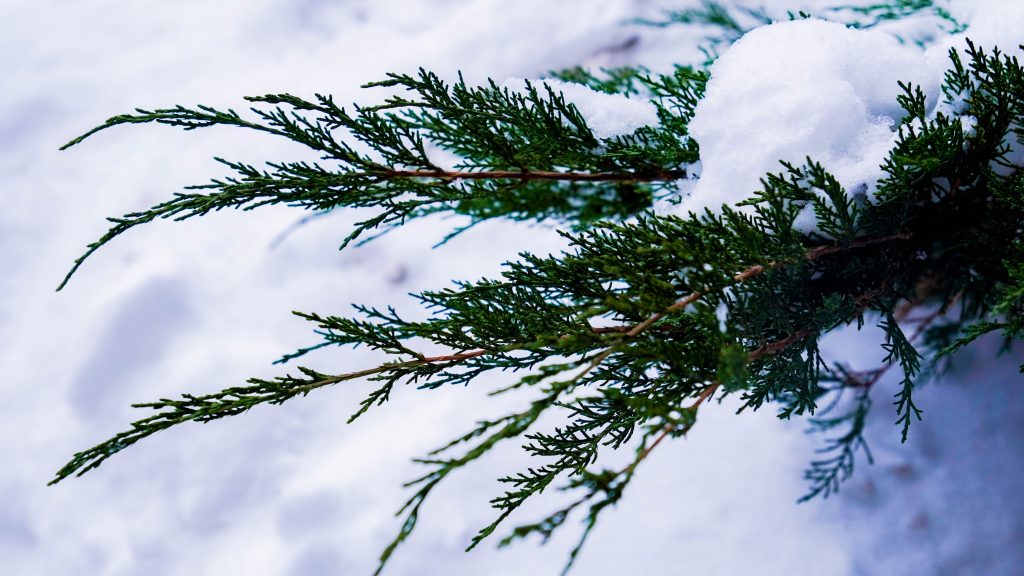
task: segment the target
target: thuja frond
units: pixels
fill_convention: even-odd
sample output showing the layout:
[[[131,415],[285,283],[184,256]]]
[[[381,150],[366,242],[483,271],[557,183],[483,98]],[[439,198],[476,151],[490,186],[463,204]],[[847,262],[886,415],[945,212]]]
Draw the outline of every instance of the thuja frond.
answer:
[[[965,23],[959,21],[945,8],[933,0],[897,0],[864,5],[838,3],[832,6],[825,6],[809,11],[773,11],[767,8],[767,4],[754,2],[734,3],[719,2],[715,0],[702,0],[693,6],[681,9],[665,10],[659,19],[638,19],[636,24],[661,28],[677,25],[693,26],[705,31],[701,48],[706,58],[703,64],[706,68],[717,59],[722,49],[727,47],[752,29],[784,19],[795,20],[815,17],[843,22],[848,26],[860,29],[868,29],[912,18],[922,19],[931,22],[932,26],[918,30],[913,37],[905,38],[899,34],[894,35],[902,42],[909,41],[921,46],[933,43],[937,37],[964,32],[967,28]]]
[[[519,440],[535,464],[501,478],[505,490],[491,501],[497,517],[472,539],[470,549],[492,535],[527,502],[558,486],[575,496],[536,522],[513,527],[504,544],[535,534],[544,539],[582,513],[583,533],[570,555],[569,568],[603,511],[619,502],[640,465],[661,442],[686,434],[696,422],[698,408],[712,398],[734,395],[746,411],[772,405],[782,419],[804,416],[829,439],[807,474],[809,497],[831,495],[852,472],[859,453],[871,459],[863,435],[872,389],[892,365],[904,372],[895,400],[902,437],[922,411],[914,401],[914,387],[939,360],[990,331],[1018,340],[1024,332],[1024,184],[1008,153],[1024,127],[1024,71],[1015,58],[970,46],[963,61],[956,54],[944,86],[948,109],[974,118],[973,125],[947,113],[930,115],[922,89],[905,83],[898,102],[905,112],[872,203],[854,197],[813,157],[765,176],[749,202],[683,218],[645,210],[699,155],[686,130],[708,75],[685,67],[663,76],[637,69],[600,74],[576,70],[562,77],[608,92],[619,90],[655,102],[660,123],[623,136],[598,140],[577,109],[552,88],[530,84],[520,92],[496,85],[447,84],[433,74],[395,75],[377,85],[400,91],[379,105],[346,112],[323,95],[310,102],[286,94],[256,98],[255,120],[207,108],[176,108],[116,117],[103,126],[153,121],[190,129],[227,124],[287,137],[316,151],[331,165],[274,162],[268,171],[224,161],[237,174],[120,220],[89,252],[135,225],[166,217],[187,218],[217,210],[283,203],[314,210],[362,206],[376,211],[346,241],[442,210],[479,219],[563,219],[572,224],[564,253],[542,256],[523,253],[499,275],[413,295],[428,315],[413,321],[394,309],[356,306],[353,316],[306,314],[320,340],[281,359],[289,362],[321,348],[365,346],[389,357],[377,367],[334,375],[299,367],[298,373],[214,392],[136,405],[155,412],[107,441],[74,456],[52,482],[94,469],[120,450],[176,424],[235,416],[261,404],[277,404],[347,380],[366,378],[375,384],[352,418],[386,402],[399,386],[481,385],[491,374],[506,373],[513,381],[490,392],[517,390],[530,396],[525,405],[507,415],[484,420],[420,460],[427,472],[412,482],[396,536],[382,553],[379,571],[416,526],[423,503],[440,483],[508,440]],[[856,373],[824,357],[818,341],[832,329],[878,323],[885,334],[879,369]],[[608,450],[634,450],[632,462],[619,470],[599,466]],[[458,166],[439,166],[430,155],[437,147],[457,156]],[[795,224],[813,219],[813,232]]]
[[[721,50],[736,41],[747,32],[759,26],[770,24],[775,18],[765,9],[719,2],[715,0],[702,0],[698,6],[671,10],[664,10],[660,19],[637,19],[635,24],[660,28],[677,25],[693,26],[705,31],[702,45],[698,47],[705,57],[703,68],[708,68],[713,61],[717,59]]]
[[[705,31],[701,50],[706,57],[704,67],[708,66],[716,59],[723,48],[727,47],[753,29],[777,21],[786,19],[793,20],[817,17],[832,20],[839,20],[854,28],[867,29],[913,17],[932,19],[935,23],[935,33],[925,34],[920,38],[906,38],[896,35],[902,41],[910,40],[920,45],[931,43],[939,33],[944,35],[961,33],[966,30],[966,25],[958,20],[947,10],[933,0],[896,0],[865,5],[843,4],[822,7],[810,12],[804,10],[781,12],[768,9],[767,4],[754,2],[729,3],[712,0],[702,0],[687,8],[664,10],[660,18],[635,20],[636,24],[661,28],[678,25],[692,26]],[[609,87],[617,87],[617,82],[610,82]],[[610,79],[614,80],[621,74],[617,74]]]
[[[322,94],[311,101],[285,94],[250,97],[252,118],[244,118],[234,110],[220,111],[207,106],[147,110],[116,116],[63,146],[71,147],[99,131],[123,124],[158,123],[190,130],[215,126],[240,127],[291,140],[319,154],[323,163],[270,162],[267,169],[221,159],[234,175],[196,186],[148,209],[111,219],[114,225],[76,261],[61,288],[89,255],[127,230],[159,218],[181,220],[228,208],[248,210],[267,205],[284,204],[318,212],[341,207],[374,209],[374,215],[358,223],[342,246],[370,232],[385,230],[415,218],[438,212],[455,212],[476,221],[498,217],[517,219],[555,219],[581,228],[601,219],[622,218],[651,207],[655,192],[669,182],[687,177],[687,165],[697,160],[696,146],[686,137],[685,124],[707,79],[705,74],[682,70],[667,76],[645,77],[648,93],[657,105],[663,128],[645,127],[631,134],[607,138],[596,138],[575,106],[548,85],[527,83],[522,91],[500,86],[492,81],[483,86],[469,86],[463,80],[450,84],[424,69],[415,75],[391,75],[387,80],[366,85],[403,90],[380,105],[347,111]],[[442,149],[458,158],[454,169],[437,166],[430,149]],[[358,151],[347,141],[357,141],[368,151]]]
[[[886,342],[882,345],[887,354],[883,363],[898,363],[903,371],[903,378],[901,384],[901,390],[896,394],[897,422],[902,428],[902,438],[905,443],[913,417],[920,421],[922,412],[913,401],[914,380],[920,369],[921,356],[907,338],[898,324],[891,316],[884,318],[880,326],[885,333]]]
[[[483,350],[465,353],[431,357],[422,356],[414,360],[389,363],[373,368],[339,375],[328,375],[306,368],[299,368],[299,376],[288,375],[269,380],[252,378],[248,382],[248,386],[231,387],[214,393],[200,396],[185,393],[178,399],[164,398],[154,402],[133,404],[135,408],[152,409],[156,414],[133,422],[131,428],[92,448],[75,454],[71,461],[60,470],[50,484],[54,484],[71,475],[81,475],[99,466],[110,457],[152,434],[182,423],[193,421],[203,423],[243,413],[260,404],[281,404],[295,397],[304,396],[317,389],[350,380],[366,378],[385,381],[388,390],[397,381],[413,382],[440,369],[483,355]],[[384,401],[377,392],[372,401]]]
[[[570,552],[562,574],[568,574],[594,527],[602,511],[615,504],[621,499],[626,487],[632,479],[639,464],[667,437],[685,435],[696,421],[696,415],[700,405],[713,396],[719,388],[719,383],[708,384],[692,404],[679,411],[662,427],[649,427],[645,432],[632,461],[625,467],[619,470],[603,470],[595,473],[584,467],[562,487],[562,491],[584,491],[583,496],[535,523],[518,526],[499,542],[499,547],[505,547],[517,540],[523,539],[535,534],[540,536],[544,544],[566,520],[573,511],[585,504],[589,504],[584,521],[584,528],[577,542]],[[480,540],[479,534],[474,544]]]
[[[826,445],[817,451],[822,457],[811,462],[811,467],[804,473],[809,485],[808,491],[799,501],[804,502],[819,496],[827,497],[838,490],[841,482],[849,479],[853,472],[858,452],[862,452],[869,463],[874,461],[864,436],[866,419],[871,407],[871,402],[867,387],[863,387],[857,394],[853,407],[847,413],[832,417],[820,417],[811,419],[812,431],[827,434],[838,428],[847,427],[844,433],[826,440]],[[844,372],[843,377],[849,380],[850,374]]]

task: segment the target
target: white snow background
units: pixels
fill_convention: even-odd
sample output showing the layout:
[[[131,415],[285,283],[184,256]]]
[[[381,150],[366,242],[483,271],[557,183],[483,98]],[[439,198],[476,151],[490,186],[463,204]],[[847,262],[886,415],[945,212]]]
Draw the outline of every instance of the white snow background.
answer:
[[[534,77],[563,66],[698,61],[694,30],[623,25],[630,18],[656,15],[657,2],[639,0],[430,0],[266,0],[180,1],[4,0],[0,5],[0,176],[4,202],[0,230],[0,575],[369,574],[379,552],[398,527],[391,515],[406,496],[400,485],[419,472],[409,460],[467,428],[482,413],[497,415],[507,406],[484,397],[488,386],[427,392],[406,389],[350,427],[343,423],[369,388],[359,381],[206,425],[188,425],[150,438],[87,475],[49,488],[45,484],[72,453],[109,437],[142,414],[128,405],[182,392],[202,393],[281,371],[271,360],[314,339],[307,325],[289,314],[291,309],[343,314],[353,302],[413,309],[406,293],[494,273],[519,250],[552,251],[562,246],[551,228],[496,222],[481,225],[439,250],[428,249],[454,222],[437,220],[413,224],[363,248],[335,250],[355,216],[338,212],[299,228],[275,249],[269,245],[302,214],[278,207],[146,226],[121,237],[90,260],[63,293],[52,291],[74,258],[106,229],[104,218],[143,208],[186,186],[223,174],[213,155],[257,163],[302,154],[295,146],[230,128],[184,132],[161,126],[125,127],[104,133],[65,153],[57,146],[110,116],[136,108],[198,103],[243,108],[243,94],[332,92],[340,103],[377,98],[358,85],[423,65],[451,78],[461,68],[469,81]],[[652,453],[618,509],[606,514],[577,564],[574,574],[807,575],[1024,575],[1024,385],[1013,358],[996,360],[990,345],[958,357],[959,371],[919,393],[926,417],[901,447],[886,386],[879,385],[870,435],[877,463],[862,466],[836,498],[799,505],[803,469],[822,439],[803,435],[804,424],[779,422],[768,410],[735,417],[732,403],[706,406],[693,433]],[[486,502],[502,489],[493,479],[524,463],[513,445],[442,485],[426,506],[417,531],[392,560],[387,575],[557,574],[576,535],[574,521],[544,548],[531,542],[500,552],[487,545],[463,555],[467,540],[493,515]],[[1020,1],[962,2],[952,10],[1003,43],[1024,28]],[[880,361],[875,332],[831,336],[827,346],[866,366]],[[366,367],[380,359],[364,351],[323,351],[308,361],[323,371]],[[547,509],[542,504],[518,517],[525,522]]]

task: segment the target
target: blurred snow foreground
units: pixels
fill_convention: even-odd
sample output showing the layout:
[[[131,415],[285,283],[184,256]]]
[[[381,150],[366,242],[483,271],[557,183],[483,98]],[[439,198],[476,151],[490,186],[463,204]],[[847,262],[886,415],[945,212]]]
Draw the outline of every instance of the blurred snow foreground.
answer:
[[[10,208],[0,216],[0,357],[6,378],[1,386],[0,572],[15,574],[366,574],[394,529],[389,515],[402,499],[400,484],[418,472],[406,459],[442,442],[492,407],[478,390],[406,391],[352,428],[340,424],[364,392],[356,385],[205,426],[190,426],[147,442],[84,478],[49,489],[44,484],[72,452],[119,429],[133,417],[128,404],[181,390],[201,392],[239,381],[304,338],[307,327],[289,317],[288,310],[343,311],[348,302],[400,305],[407,291],[492,273],[518,250],[553,251],[561,245],[551,230],[489,222],[435,252],[426,248],[448,225],[429,221],[341,255],[332,250],[352,215],[334,214],[302,229],[275,251],[260,250],[296,217],[286,209],[222,216],[216,221],[150,226],[96,258],[66,293],[51,294],[62,269],[104,226],[103,218],[209,176],[211,152],[230,149],[258,160],[288,155],[288,147],[227,133],[200,137],[153,129],[118,132],[70,155],[54,155],[57,144],[101,119],[132,107],[194,101],[235,104],[245,93],[332,91],[340,102],[368,100],[356,87],[387,72],[429,66],[451,77],[461,67],[469,79],[531,77],[568,65],[663,64],[700,61],[692,31],[626,26],[622,22],[658,11],[652,2],[575,1],[289,2],[270,0],[208,4],[195,1],[115,8],[104,2],[6,4],[0,7],[0,59],[10,88],[0,94],[0,163]],[[887,574],[1019,574],[1024,563],[1024,453],[1024,388],[1013,357],[995,359],[994,349],[959,356],[954,372],[921,393],[926,418],[902,447],[886,406],[889,390],[880,385],[871,433],[876,466],[862,466],[836,498],[800,506],[801,473],[815,446],[796,423],[780,423],[767,411],[735,417],[728,402],[703,414],[693,433],[653,454],[619,508],[606,516],[576,566],[577,574]],[[849,192],[870,195],[878,164],[894,138],[896,80],[920,83],[934,105],[946,49],[969,37],[982,46],[1015,50],[1024,21],[1024,2],[963,2],[948,7],[968,28],[964,35],[937,39],[927,51],[899,43],[882,31],[862,32],[818,20],[777,24],[750,32],[716,62],[708,95],[691,127],[702,148],[703,175],[680,210],[736,201],[781,159],[801,162],[808,154],[834,171]],[[460,552],[473,533],[491,517],[486,501],[500,490],[492,479],[519,465],[513,446],[445,486],[426,507],[420,528],[389,565],[388,574],[555,574],[574,535],[567,531],[542,548]],[[653,121],[641,102],[569,93],[598,129],[610,134]],[[878,362],[875,332],[834,334],[825,344],[857,365]],[[372,353],[321,361],[373,363]],[[628,118],[609,112],[626,105]]]

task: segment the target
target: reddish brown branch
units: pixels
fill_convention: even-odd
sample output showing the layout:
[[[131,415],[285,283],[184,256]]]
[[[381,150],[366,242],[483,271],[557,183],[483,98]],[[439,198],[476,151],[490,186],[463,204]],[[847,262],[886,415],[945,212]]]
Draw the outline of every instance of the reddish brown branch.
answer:
[[[488,350],[482,349],[459,354],[428,357],[424,357],[417,361],[412,361],[412,363],[419,363],[424,364],[428,363],[451,362],[460,361],[482,356],[488,353]]]
[[[806,328],[797,331],[783,339],[768,343],[748,353],[748,360],[752,362],[765,356],[775,354],[804,339],[816,334],[815,330]],[[632,473],[633,469],[653,451],[664,439],[678,430],[678,424],[674,421],[664,425],[655,440],[640,452],[637,457],[623,472]],[[695,411],[704,402],[714,394],[720,386],[719,382],[714,382],[705,387],[694,403],[685,410]],[[857,296],[855,300],[858,304],[858,309],[851,315],[851,319],[864,312],[869,303],[882,288],[879,288]],[[734,278],[749,278],[764,272],[767,267],[761,266],[752,266]],[[942,307],[927,320],[928,325],[945,312],[952,303]],[[813,254],[813,257],[819,257],[837,250],[828,250],[819,250]],[[921,326],[915,334],[914,339],[922,333],[925,326]],[[886,370],[882,369],[873,377],[877,380]],[[686,433],[693,424],[692,420],[682,432]],[[812,259],[812,255],[808,252],[808,259]],[[861,246],[868,245],[865,241]]]
[[[756,360],[768,355],[774,354],[782,350],[799,341],[814,335],[815,331],[808,329],[801,329],[784,339],[766,344],[750,352],[748,356],[750,361]]]
[[[809,261],[813,261],[823,256],[848,249],[853,248],[861,248],[891,242],[895,240],[907,240],[911,238],[911,234],[905,232],[877,238],[865,238],[857,239],[845,245],[841,244],[821,246],[815,248],[807,252],[805,257]]]
[[[646,174],[597,172],[599,173],[543,171],[520,171],[502,170],[471,172],[467,171],[387,170],[382,175],[392,178],[429,178],[445,180],[494,180],[498,179],[515,180],[524,180],[594,182],[649,182],[672,181],[686,178],[689,174],[684,170],[665,170]]]
[[[633,326],[621,326],[593,328],[595,333],[625,333],[628,337],[633,337],[646,330],[652,325],[665,316],[681,310],[695,303],[708,292],[697,290],[678,300],[662,312],[654,314],[644,321]],[[912,236],[908,233],[899,233],[893,235],[877,238],[859,239],[844,245],[830,245],[817,247],[808,251],[805,255],[806,261],[814,261],[821,257],[849,249],[866,247],[898,240],[906,240]],[[750,266],[732,277],[733,282],[742,282],[758,276],[769,270],[784,264],[784,262],[771,262],[767,264],[758,264]]]
[[[397,369],[408,368],[437,363],[454,363],[489,354],[490,350],[480,349],[463,353],[420,358],[403,362],[387,363],[373,368],[336,375],[296,388],[303,393],[307,393],[318,388],[364,377],[379,374]]]

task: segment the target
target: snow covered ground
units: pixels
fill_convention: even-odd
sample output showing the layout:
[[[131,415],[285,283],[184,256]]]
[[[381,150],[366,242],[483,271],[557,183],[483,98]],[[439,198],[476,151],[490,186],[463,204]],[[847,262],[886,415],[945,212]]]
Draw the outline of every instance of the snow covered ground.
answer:
[[[344,313],[351,302],[410,305],[406,292],[493,273],[519,250],[550,251],[561,245],[550,228],[494,223],[480,226],[437,251],[428,248],[452,223],[437,220],[415,224],[365,247],[340,253],[334,249],[355,216],[335,213],[300,228],[274,249],[270,243],[301,215],[286,208],[223,214],[180,224],[158,223],[133,231],[95,256],[62,294],[52,292],[72,259],[105,229],[104,217],[142,208],[180,188],[222,173],[213,155],[254,162],[296,154],[295,147],[227,129],[188,133],[152,126],[116,129],[63,154],[56,147],[107,117],[133,108],[196,103],[238,107],[243,94],[332,92],[339,102],[373,99],[359,84],[423,65],[451,77],[460,68],[469,80],[536,77],[551,69],[577,64],[664,63],[699,60],[692,31],[624,26],[623,21],[655,13],[659,3],[641,0],[430,0],[243,0],[114,3],[107,0],[8,2],[0,3],[0,172],[5,204],[0,219],[0,568],[3,574],[368,574],[396,526],[391,514],[404,498],[400,484],[418,473],[409,460],[466,428],[480,411],[503,411],[479,390],[404,391],[352,427],[342,423],[368,388],[355,382],[280,406],[155,436],[86,476],[49,488],[44,485],[72,453],[117,432],[136,416],[128,404],[182,391],[200,392],[279,372],[269,361],[313,338],[290,309]],[[575,571],[583,575],[642,574],[1012,575],[1024,573],[1024,383],[1013,362],[979,350],[959,359],[960,371],[921,392],[925,420],[900,447],[885,387],[880,387],[871,433],[877,464],[862,467],[837,498],[797,506],[803,469],[819,439],[804,436],[802,424],[778,422],[768,411],[736,417],[728,404],[706,410],[691,435],[653,453],[621,505],[597,528]],[[542,549],[529,543],[499,553],[486,545],[467,556],[461,549],[491,514],[486,501],[501,490],[493,479],[518,464],[512,447],[449,481],[426,507],[419,528],[386,572],[393,575],[557,573],[574,536],[569,529]],[[829,345],[867,363],[880,358],[870,333],[832,338]],[[311,359],[322,370],[372,366],[372,353],[330,351]],[[986,23],[1000,35],[1024,28],[1024,19]],[[982,14],[981,4],[963,1],[954,9]]]

